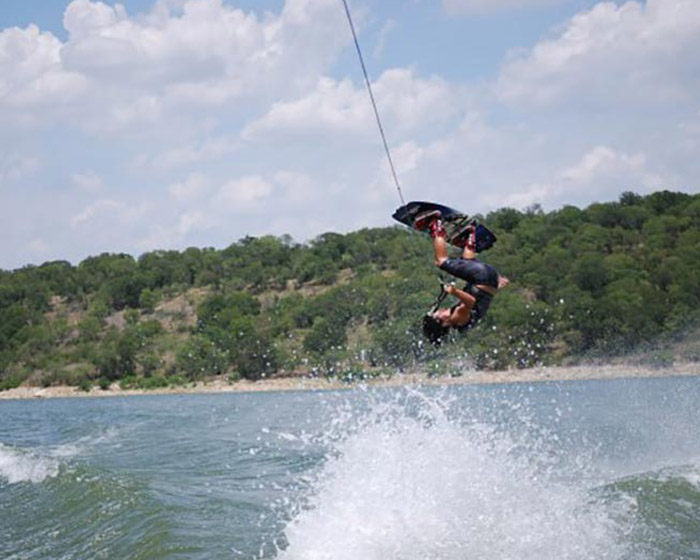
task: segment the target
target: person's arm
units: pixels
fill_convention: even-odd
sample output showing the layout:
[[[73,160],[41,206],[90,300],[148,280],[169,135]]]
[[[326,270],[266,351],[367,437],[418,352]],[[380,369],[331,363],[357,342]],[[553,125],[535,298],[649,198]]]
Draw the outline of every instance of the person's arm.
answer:
[[[450,316],[450,322],[452,326],[460,326],[468,323],[471,317],[471,311],[476,302],[476,298],[470,294],[457,288],[452,284],[445,287],[446,292],[457,297],[460,303],[454,310]]]
[[[454,285],[450,284],[445,289],[448,294],[453,295],[458,298],[461,303],[467,306],[470,310],[476,302],[476,298],[470,294],[462,290],[455,287]]]
[[[499,275],[498,280],[498,288],[499,290],[504,288],[508,286],[510,282],[508,278],[504,276]]]

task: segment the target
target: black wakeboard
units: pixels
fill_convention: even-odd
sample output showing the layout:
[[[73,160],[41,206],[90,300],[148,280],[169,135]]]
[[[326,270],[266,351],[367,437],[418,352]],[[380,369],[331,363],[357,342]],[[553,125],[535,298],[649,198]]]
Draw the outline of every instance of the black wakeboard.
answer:
[[[427,231],[426,227],[419,229],[415,226],[416,217],[430,211],[438,210],[445,230],[447,234],[447,242],[456,247],[463,248],[466,241],[465,229],[473,223],[476,228],[476,253],[489,249],[497,240],[496,236],[485,226],[463,212],[441,204],[423,201],[412,201],[398,208],[392,216],[397,221],[419,231]]]

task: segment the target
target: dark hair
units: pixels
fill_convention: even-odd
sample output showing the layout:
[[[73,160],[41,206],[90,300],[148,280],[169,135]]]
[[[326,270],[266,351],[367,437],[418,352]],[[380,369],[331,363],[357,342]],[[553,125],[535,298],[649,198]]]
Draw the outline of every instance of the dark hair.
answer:
[[[430,343],[434,345],[441,345],[449,332],[450,328],[441,324],[432,314],[426,314],[423,319],[423,333]]]

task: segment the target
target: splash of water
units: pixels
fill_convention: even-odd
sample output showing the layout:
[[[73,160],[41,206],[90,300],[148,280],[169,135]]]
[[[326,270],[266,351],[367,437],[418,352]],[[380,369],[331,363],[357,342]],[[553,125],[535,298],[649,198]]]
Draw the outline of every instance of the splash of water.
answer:
[[[413,393],[412,398],[373,403],[369,412],[351,419],[345,411],[339,414],[341,421],[331,423],[335,433],[325,436],[333,444],[302,505],[293,515],[285,531],[287,546],[278,556],[284,560],[429,559],[467,559],[573,560],[595,558],[620,559],[626,556],[617,514],[611,507],[593,499],[587,487],[558,472],[550,443],[521,425],[516,431],[450,417],[441,399]]]
[[[59,470],[59,461],[54,457],[40,455],[30,450],[24,450],[0,444],[0,481],[4,479],[7,483],[12,484],[20,482],[28,482],[37,483],[42,482],[46,479],[57,475]]]

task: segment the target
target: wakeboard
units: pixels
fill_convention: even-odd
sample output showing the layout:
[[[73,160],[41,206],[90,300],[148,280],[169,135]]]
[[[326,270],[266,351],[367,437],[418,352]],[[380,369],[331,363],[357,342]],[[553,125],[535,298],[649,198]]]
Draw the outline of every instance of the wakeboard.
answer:
[[[476,252],[481,252],[490,248],[497,240],[496,236],[484,225],[477,220],[458,210],[437,203],[422,201],[412,201],[398,208],[392,216],[397,221],[419,231],[427,231],[428,227],[416,228],[416,217],[435,210],[440,211],[440,217],[447,235],[446,239],[448,243],[456,247],[463,248],[466,241],[465,231],[471,223],[475,225],[476,243]]]

